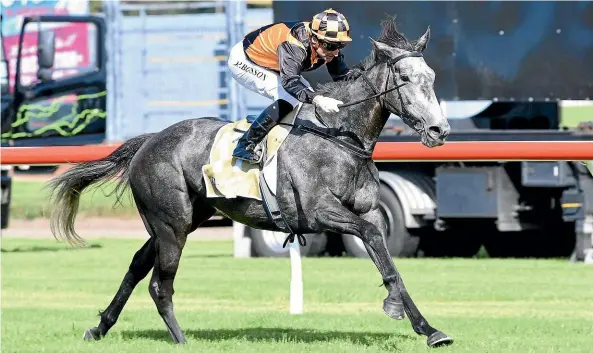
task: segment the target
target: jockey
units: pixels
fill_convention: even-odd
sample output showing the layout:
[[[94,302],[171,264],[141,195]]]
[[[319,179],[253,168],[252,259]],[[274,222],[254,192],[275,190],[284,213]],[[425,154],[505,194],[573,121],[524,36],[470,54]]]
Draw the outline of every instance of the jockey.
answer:
[[[250,90],[273,100],[273,103],[258,116],[249,129],[239,140],[236,148],[233,153],[233,157],[253,163],[257,163],[259,159],[254,150],[256,146],[276,124],[300,102],[311,103],[325,112],[338,112],[338,105],[344,102],[315,93],[308,82],[301,76],[301,72],[314,70],[326,64],[328,72],[334,81],[345,79],[356,73],[349,69],[340,50],[353,40],[349,36],[349,24],[343,15],[332,9],[328,9],[312,17],[312,22],[279,22],[264,26],[249,33],[231,49],[228,64],[232,77],[242,85]]]

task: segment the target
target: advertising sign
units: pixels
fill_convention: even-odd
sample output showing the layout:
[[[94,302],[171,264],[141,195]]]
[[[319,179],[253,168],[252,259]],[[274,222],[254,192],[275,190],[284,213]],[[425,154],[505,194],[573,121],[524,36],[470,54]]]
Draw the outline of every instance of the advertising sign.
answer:
[[[10,74],[9,78],[10,90],[14,90],[17,57],[20,32],[24,17],[39,15],[88,15],[88,0],[1,0],[3,21],[2,22],[3,45],[9,64]],[[54,69],[54,79],[75,74],[81,69],[90,65],[89,31],[88,24],[72,23],[57,23],[50,26],[56,35],[56,53]],[[27,85],[36,80],[37,62],[36,52],[38,27],[35,23],[29,23],[26,28],[21,56],[21,83]],[[42,29],[48,29],[45,25]]]

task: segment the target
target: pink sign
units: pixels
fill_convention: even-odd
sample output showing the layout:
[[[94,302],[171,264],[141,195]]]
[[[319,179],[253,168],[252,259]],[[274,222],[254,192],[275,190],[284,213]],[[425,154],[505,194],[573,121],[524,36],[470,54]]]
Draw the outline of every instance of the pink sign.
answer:
[[[90,66],[91,62],[89,50],[89,26],[95,26],[87,23],[68,23],[61,27],[52,28],[56,35],[54,68],[53,77],[55,79],[76,75],[80,69],[85,68]],[[21,84],[26,85],[37,82],[37,73],[38,69],[37,60],[37,42],[38,34],[36,30],[38,26],[34,23],[29,23],[26,28],[36,31],[28,31],[24,33],[23,47],[21,51]],[[10,70],[9,82],[11,91],[14,89],[17,57],[18,57],[19,35],[14,35],[3,38]]]

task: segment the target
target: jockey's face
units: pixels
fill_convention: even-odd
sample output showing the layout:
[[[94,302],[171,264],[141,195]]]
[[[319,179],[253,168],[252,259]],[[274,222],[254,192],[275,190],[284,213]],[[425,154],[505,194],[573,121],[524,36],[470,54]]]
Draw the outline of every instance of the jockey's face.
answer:
[[[318,56],[323,59],[327,62],[331,62],[335,56],[336,57],[339,53],[339,50],[345,47],[345,44],[341,43],[334,43],[321,41],[314,37],[313,37],[312,41],[312,45]]]

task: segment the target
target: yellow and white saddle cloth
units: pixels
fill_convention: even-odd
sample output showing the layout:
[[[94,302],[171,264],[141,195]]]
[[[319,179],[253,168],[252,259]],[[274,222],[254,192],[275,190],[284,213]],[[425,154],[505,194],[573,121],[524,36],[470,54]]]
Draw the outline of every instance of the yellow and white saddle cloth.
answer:
[[[265,150],[263,154],[265,160],[263,169],[259,171],[260,164],[252,164],[232,157],[233,151],[237,144],[238,140],[251,125],[245,118],[236,122],[229,123],[220,128],[215,138],[209,157],[209,163],[201,167],[207,190],[207,198],[220,197],[231,198],[242,197],[262,200],[262,195],[260,189],[260,173],[264,173],[267,182],[273,194],[276,195],[277,165],[277,152],[292,128],[291,126],[277,125],[271,129],[263,143]],[[295,109],[280,121],[284,123],[293,123],[295,117],[300,109],[301,103]]]

